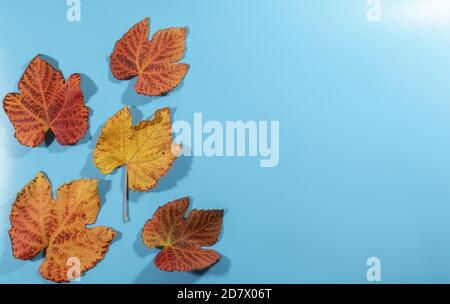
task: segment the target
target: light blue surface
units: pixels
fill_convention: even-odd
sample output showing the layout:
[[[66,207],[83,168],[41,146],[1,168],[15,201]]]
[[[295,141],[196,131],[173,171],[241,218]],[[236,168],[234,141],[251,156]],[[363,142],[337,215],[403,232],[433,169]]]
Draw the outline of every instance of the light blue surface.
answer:
[[[82,278],[82,283],[319,283],[366,282],[366,260],[374,255],[382,260],[382,282],[450,282],[450,18],[442,18],[442,10],[425,11],[399,5],[418,1],[382,1],[382,22],[367,22],[365,0],[326,1],[322,0],[266,0],[116,1],[82,0],[82,22],[67,22],[65,1],[0,1],[0,97],[17,90],[17,83],[26,66],[35,55],[41,53],[56,59],[65,76],[75,72],[83,73],[85,91],[91,111],[89,136],[73,147],[62,147],[57,143],[32,149],[21,146],[13,136],[14,131],[4,112],[0,111],[0,283],[45,283],[37,272],[42,259],[20,261],[13,259],[7,230],[9,226],[8,213],[16,194],[40,170],[45,171],[54,187],[77,178],[92,177],[104,179],[101,188],[104,203],[96,224],[110,226],[121,232],[121,238],[114,242],[104,260]],[[194,112],[202,112],[205,120],[280,120],[280,164],[274,168],[260,168],[258,158],[193,157],[179,159],[154,192],[130,195],[131,224],[122,222],[123,170],[104,177],[92,163],[92,153],[103,122],[126,104],[132,105],[147,118],[158,108],[169,106],[176,109],[173,119],[192,121]],[[223,236],[214,247],[225,257],[204,274],[160,272],[153,264],[155,251],[144,248],[138,236],[143,225],[160,204],[186,195],[193,197],[193,208],[226,208]],[[129,81],[117,82],[110,74],[108,59],[116,40],[134,24],[146,16],[151,17],[151,31],[172,26],[189,26],[188,49],[184,60],[191,68],[181,88],[162,98],[151,99],[136,96]]]

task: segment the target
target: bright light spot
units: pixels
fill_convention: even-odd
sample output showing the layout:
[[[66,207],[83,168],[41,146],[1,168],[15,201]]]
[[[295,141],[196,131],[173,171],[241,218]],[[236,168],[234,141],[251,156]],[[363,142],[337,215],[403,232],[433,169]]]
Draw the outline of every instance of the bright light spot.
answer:
[[[400,3],[392,3],[397,16],[401,18],[405,21],[411,22],[419,24],[440,24],[445,23],[450,24],[450,0],[409,0],[407,1],[403,1]]]

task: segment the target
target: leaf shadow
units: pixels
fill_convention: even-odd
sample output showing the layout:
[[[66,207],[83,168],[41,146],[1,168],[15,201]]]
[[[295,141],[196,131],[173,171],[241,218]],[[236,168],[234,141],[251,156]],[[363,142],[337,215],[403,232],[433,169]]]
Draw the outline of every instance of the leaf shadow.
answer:
[[[133,105],[129,107],[132,114],[132,122],[133,126],[137,125],[139,122],[145,119],[149,119],[152,117],[145,118],[143,112],[137,108],[138,107]]]
[[[103,124],[101,125],[100,125],[92,136],[92,140],[90,142],[88,146],[89,148],[89,152],[84,165],[80,171],[80,175],[84,177],[91,177],[99,179],[104,178],[105,175],[95,166],[93,158],[93,149],[95,149],[96,144],[99,137],[104,124]],[[116,170],[110,174],[115,174]]]
[[[3,249],[0,255],[0,275],[3,275],[14,272],[19,269],[25,265],[24,261],[14,258],[13,254],[12,253],[11,241],[8,235],[8,233],[7,232],[3,238],[2,243]]]
[[[193,162],[193,156],[181,155],[177,157],[177,158],[170,169],[168,170],[167,174],[160,179],[154,189],[150,190],[153,192],[158,193],[167,191],[176,187],[179,182],[188,176],[189,173],[192,168]],[[171,110],[171,119],[173,123],[174,117],[178,107],[172,107]]]
[[[93,152],[94,151],[90,150],[87,157],[86,158],[86,162],[80,171],[80,176],[82,177],[86,177],[99,179],[103,179],[105,176],[99,170],[95,165],[93,161]]]
[[[57,60],[53,57],[46,54],[39,54],[38,56],[42,59],[46,61],[56,69],[60,70],[60,65],[58,60]],[[28,67],[28,64],[27,65]]]
[[[162,271],[156,267],[156,266],[153,262],[149,265],[144,268],[139,275],[135,278],[134,283],[137,284],[192,284],[196,282],[203,277],[216,276],[220,277],[226,275],[229,271],[231,267],[231,262],[229,258],[221,254],[221,259],[215,264],[201,271],[185,272],[168,272]]]
[[[130,105],[139,106],[145,105],[176,93],[184,87],[185,81],[184,79],[173,89],[166,93],[162,95],[158,96],[148,96],[137,93],[135,89],[135,85],[137,81],[137,76],[129,81],[126,89],[122,96],[122,103]]]
[[[80,74],[81,78],[81,88],[84,96],[84,100],[86,104],[87,103],[91,100],[92,97],[98,93],[98,88],[94,81],[88,76],[86,74],[82,73]]]
[[[99,179],[98,186],[98,192],[100,197],[101,203],[100,209],[101,208],[104,208],[103,207],[106,202],[106,194],[111,190],[112,186],[112,182],[109,180],[103,179]],[[101,213],[101,209],[100,210]]]
[[[140,257],[145,257],[153,253],[153,254],[157,254],[159,251],[159,250],[154,248],[152,249],[149,248],[144,245],[141,235],[142,235],[142,229],[137,233],[136,238],[136,239],[133,245],[133,248],[136,254]]]
[[[193,161],[193,156],[181,156],[177,158],[177,159],[169,170],[166,176],[162,177],[156,186],[152,191],[158,193],[167,191],[175,188],[180,181],[187,177],[192,167]]]
[[[129,105],[140,106],[145,105],[158,99],[162,97],[158,96],[147,96],[139,94],[135,91],[135,85],[137,81],[138,77],[135,77],[129,80],[126,89],[123,94],[121,100],[123,104]]]
[[[110,246],[108,250],[109,250],[111,246],[115,243],[120,241],[123,237],[123,236],[122,232],[118,231],[114,229],[114,230],[116,233],[116,234],[115,238],[111,241]],[[106,254],[105,255],[106,257]]]
[[[122,81],[115,78],[111,71],[110,66],[110,55],[105,58],[107,68],[108,72],[107,70],[108,79],[112,82],[116,84],[118,84],[122,82]]]
[[[10,149],[7,149],[8,156],[12,157],[13,158],[21,158],[27,155],[31,152],[33,148],[22,145],[15,139],[13,145],[14,146]],[[11,132],[14,132],[14,129],[12,129],[13,131]]]

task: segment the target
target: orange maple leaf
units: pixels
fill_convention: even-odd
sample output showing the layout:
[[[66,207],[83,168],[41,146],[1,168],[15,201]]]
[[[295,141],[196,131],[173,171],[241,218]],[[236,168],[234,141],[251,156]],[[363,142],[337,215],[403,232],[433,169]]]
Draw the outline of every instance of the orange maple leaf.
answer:
[[[146,246],[150,248],[162,247],[162,250],[155,259],[156,266],[162,270],[167,271],[187,271],[200,270],[210,266],[217,262],[220,258],[220,254],[213,250],[200,248],[203,246],[210,246],[217,242],[221,229],[224,212],[223,210],[192,210],[186,218],[184,217],[189,205],[189,198],[185,197],[168,203],[158,209],[155,213],[152,219],[148,220],[145,225],[142,232],[142,238]]]
[[[45,251],[45,260],[40,267],[39,271],[44,278],[56,282],[66,282],[79,276],[84,272],[92,268],[103,258],[116,234],[113,229],[100,226],[86,229],[86,225],[95,224],[100,205],[100,201],[98,193],[98,181],[94,179],[87,179],[75,180],[58,188],[56,202],[52,196],[52,191],[50,183],[43,173],[39,172],[35,178],[27,184],[17,196],[13,204],[10,216],[11,226],[9,233],[12,243],[13,256],[18,259],[27,260],[32,258],[42,251]],[[70,260],[79,260],[79,269],[75,269],[71,274]]]
[[[153,36],[151,41],[148,40],[149,34],[149,18],[145,18],[130,29],[121,39],[117,41],[110,59],[110,66],[114,77],[120,80],[127,80],[137,76],[138,79],[135,85],[135,90],[140,94],[151,96],[160,96],[165,94],[176,87],[184,78],[189,68],[188,64],[178,63],[183,57],[185,49],[185,44],[187,32],[187,28],[170,28],[158,31]]]
[[[53,132],[58,142],[63,145],[72,145],[79,141],[85,134],[88,128],[88,118],[89,110],[84,104],[84,100],[80,85],[80,74],[72,74],[65,83],[62,73],[37,55],[28,66],[19,82],[19,93],[10,93],[5,96],[3,103],[4,109],[15,129],[15,136],[21,144],[31,147],[35,147],[44,141],[45,134],[49,129]]]

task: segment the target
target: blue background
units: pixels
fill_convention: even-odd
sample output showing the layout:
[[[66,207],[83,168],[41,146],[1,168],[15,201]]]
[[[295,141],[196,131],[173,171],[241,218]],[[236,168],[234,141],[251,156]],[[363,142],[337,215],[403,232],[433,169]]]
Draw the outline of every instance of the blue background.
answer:
[[[55,190],[60,184],[82,177],[100,177],[103,204],[97,224],[111,226],[121,233],[102,262],[83,277],[81,283],[325,283],[366,283],[366,260],[373,256],[381,258],[383,282],[450,282],[450,93],[449,86],[450,18],[444,18],[435,11],[424,17],[413,15],[419,11],[400,4],[407,2],[413,5],[424,1],[382,1],[382,22],[368,22],[366,0],[325,1],[321,0],[262,0],[120,1],[82,0],[82,22],[69,23],[66,19],[66,1],[16,1],[0,1],[0,96],[16,91],[18,80],[29,62],[38,52],[54,58],[66,77],[75,72],[83,73],[83,88],[91,111],[89,135],[73,147],[64,147],[55,142],[32,149],[20,145],[13,136],[14,129],[2,110],[0,118],[0,283],[46,283],[37,272],[42,259],[22,261],[13,259],[8,234],[10,208],[16,194],[40,170],[47,173]],[[260,168],[258,157],[182,157],[154,191],[147,193],[130,193],[131,223],[122,221],[123,169],[108,176],[102,175],[92,163],[92,151],[103,122],[126,104],[137,106],[133,111],[148,119],[157,108],[169,106],[175,109],[174,120],[193,121],[193,112],[202,112],[204,120],[280,120],[280,164],[274,168]],[[223,234],[214,248],[223,254],[223,260],[203,274],[161,272],[152,264],[156,251],[145,248],[139,238],[140,229],[159,205],[186,195],[193,197],[193,208],[226,208]],[[173,26],[189,26],[188,49],[184,60],[191,68],[181,88],[162,98],[146,98],[135,94],[131,82],[114,80],[110,73],[108,59],[115,42],[134,24],[147,16],[151,17],[151,31]]]

